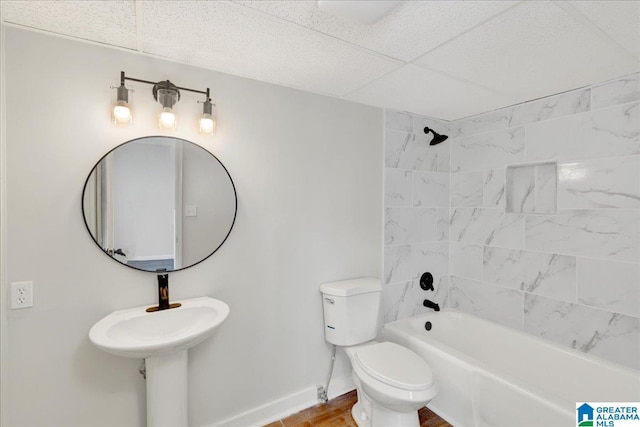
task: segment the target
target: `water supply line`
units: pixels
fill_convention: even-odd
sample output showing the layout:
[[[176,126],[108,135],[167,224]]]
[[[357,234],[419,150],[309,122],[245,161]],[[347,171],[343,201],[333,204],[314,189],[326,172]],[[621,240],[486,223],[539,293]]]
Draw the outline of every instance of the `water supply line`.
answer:
[[[332,375],[335,361],[336,357],[336,353],[337,347],[334,343],[332,346],[332,352],[330,365],[328,375],[324,389],[324,393],[323,398],[324,403],[327,403],[329,399],[328,398],[328,389]]]
[[[142,359],[142,361],[138,371],[143,377],[146,381],[146,360],[144,359]]]

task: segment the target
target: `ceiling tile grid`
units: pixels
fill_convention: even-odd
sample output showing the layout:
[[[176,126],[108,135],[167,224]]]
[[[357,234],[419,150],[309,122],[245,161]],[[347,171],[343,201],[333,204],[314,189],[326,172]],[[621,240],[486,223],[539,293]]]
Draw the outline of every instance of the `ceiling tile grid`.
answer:
[[[504,106],[507,101],[503,95],[469,83],[464,82],[441,73],[411,64],[407,64],[400,69],[348,95],[345,99],[372,105],[415,113],[444,120],[453,120],[491,110]]]
[[[206,2],[163,1],[159,2],[145,2],[142,28],[143,52],[175,59],[203,67],[335,96],[342,96],[358,87],[399,67],[402,63],[342,42],[334,38],[273,18],[248,8],[227,2],[212,1]],[[174,22],[193,23],[188,31]]]
[[[590,0],[592,1],[572,1],[567,2],[577,9],[598,27],[612,38],[636,58],[640,58],[640,1],[616,1],[612,0],[602,1]]]
[[[135,2],[131,0],[93,1],[11,1],[1,0],[0,4],[4,21],[59,34],[130,49],[136,49],[137,35],[135,9]]]
[[[122,0],[93,1],[4,0],[0,2],[3,21],[25,27],[129,49],[206,68],[381,107],[407,111],[446,120],[454,120],[613,79],[640,71],[640,0],[618,1],[445,1],[404,1],[374,25],[365,25],[322,11],[314,1],[233,0],[165,1]]]
[[[637,71],[638,63],[632,56],[620,54],[598,36],[570,17],[560,8],[549,2],[528,2],[522,3],[495,19],[473,30],[420,58],[418,62],[429,67],[510,95],[509,103],[514,104],[584,86],[619,75],[625,75]]]
[[[514,6],[518,2],[510,1],[407,1],[394,8],[389,14],[373,25],[366,25],[338,16],[332,15],[318,8],[315,1],[301,1],[289,0],[281,1],[259,0],[247,1],[233,0],[237,3],[263,12],[362,47],[404,61],[410,61],[450,39]]]

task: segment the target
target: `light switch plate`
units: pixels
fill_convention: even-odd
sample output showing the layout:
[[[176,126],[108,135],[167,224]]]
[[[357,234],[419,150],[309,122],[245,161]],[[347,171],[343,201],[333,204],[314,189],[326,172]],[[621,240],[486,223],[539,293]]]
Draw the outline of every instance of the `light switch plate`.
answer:
[[[186,206],[185,207],[185,217],[196,217],[197,215],[197,206],[193,205],[188,205]]]

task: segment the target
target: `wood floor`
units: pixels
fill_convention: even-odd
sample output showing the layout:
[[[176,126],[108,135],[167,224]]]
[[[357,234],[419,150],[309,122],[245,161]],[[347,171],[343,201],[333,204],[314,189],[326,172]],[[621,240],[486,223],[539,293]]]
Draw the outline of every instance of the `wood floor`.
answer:
[[[356,391],[353,391],[332,399],[327,404],[319,404],[303,410],[284,419],[269,424],[264,427],[345,427],[357,427],[357,425],[351,416],[351,408],[357,402]],[[427,408],[423,408],[419,411],[420,427],[451,427],[452,426]]]

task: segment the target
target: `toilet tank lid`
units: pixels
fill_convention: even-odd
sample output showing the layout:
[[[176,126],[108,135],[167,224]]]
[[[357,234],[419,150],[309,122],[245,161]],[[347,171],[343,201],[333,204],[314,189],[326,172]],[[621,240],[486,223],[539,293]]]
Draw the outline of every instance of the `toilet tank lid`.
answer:
[[[360,278],[324,283],[320,285],[320,290],[322,294],[337,296],[350,296],[364,293],[375,292],[381,292],[382,288],[380,280],[376,278],[367,277],[363,278]]]

